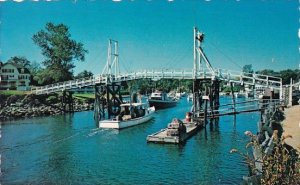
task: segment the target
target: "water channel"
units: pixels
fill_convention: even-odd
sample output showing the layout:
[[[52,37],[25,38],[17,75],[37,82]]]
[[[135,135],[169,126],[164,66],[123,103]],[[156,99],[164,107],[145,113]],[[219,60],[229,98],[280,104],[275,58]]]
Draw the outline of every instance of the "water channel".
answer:
[[[161,145],[146,142],[146,136],[165,127],[174,117],[183,118],[186,112],[190,110],[192,103],[183,98],[176,107],[157,111],[153,120],[144,124],[122,130],[98,129],[93,117],[92,111],[74,113],[74,114],[35,118],[6,122],[2,124],[1,153],[2,160],[1,167],[1,184],[123,184],[241,184],[243,174],[247,176],[247,167],[242,161],[242,157],[228,152],[233,148],[244,149],[248,139],[243,132],[249,130],[255,133],[257,129],[257,123],[259,119],[259,113],[250,113],[237,115],[235,120],[233,115],[221,117],[217,123],[208,124],[206,129],[201,130],[184,144],[179,146],[170,144]],[[221,104],[231,103],[230,97],[221,97]]]

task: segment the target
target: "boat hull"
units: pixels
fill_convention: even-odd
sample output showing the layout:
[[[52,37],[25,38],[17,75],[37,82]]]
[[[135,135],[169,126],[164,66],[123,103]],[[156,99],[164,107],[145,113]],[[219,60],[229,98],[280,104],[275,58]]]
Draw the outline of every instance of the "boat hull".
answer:
[[[156,110],[157,109],[161,109],[168,108],[176,106],[177,102],[178,101],[169,101],[157,100],[153,100],[149,99],[148,101],[149,101],[150,106],[154,106]]]
[[[120,129],[133,126],[144,123],[152,119],[153,118],[154,110],[155,110],[154,108],[150,110],[148,114],[142,117],[140,117],[128,120],[118,120],[114,119],[110,120],[104,120],[99,122],[99,127],[102,128],[107,128]]]

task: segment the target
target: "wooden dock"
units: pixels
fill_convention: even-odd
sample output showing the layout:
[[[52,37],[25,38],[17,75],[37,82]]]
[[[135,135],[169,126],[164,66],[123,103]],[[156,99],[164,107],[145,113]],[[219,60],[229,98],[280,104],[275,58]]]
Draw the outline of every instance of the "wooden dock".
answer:
[[[185,142],[188,138],[195,134],[202,126],[203,128],[203,125],[204,122],[198,123],[199,124],[191,122],[189,123],[184,123],[184,124],[186,128],[186,132],[181,132],[177,135],[173,136],[171,136],[167,134],[168,130],[168,128],[163,129],[157,132],[147,136],[147,142],[158,143],[164,143],[177,144]]]

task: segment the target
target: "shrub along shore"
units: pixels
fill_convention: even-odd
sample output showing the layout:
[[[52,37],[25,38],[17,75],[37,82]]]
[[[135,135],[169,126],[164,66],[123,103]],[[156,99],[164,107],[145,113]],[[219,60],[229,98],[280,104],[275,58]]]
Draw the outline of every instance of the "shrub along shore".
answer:
[[[63,114],[64,113],[61,107],[61,95],[45,95],[23,94],[0,94],[0,121],[10,120],[24,118],[53,115]],[[93,109],[94,98],[85,95],[79,96],[81,95],[73,96],[74,104],[74,111],[85,111]]]

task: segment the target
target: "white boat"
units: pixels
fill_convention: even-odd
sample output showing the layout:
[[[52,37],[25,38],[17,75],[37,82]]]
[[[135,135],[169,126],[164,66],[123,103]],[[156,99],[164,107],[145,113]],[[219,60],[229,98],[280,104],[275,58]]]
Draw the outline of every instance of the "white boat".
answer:
[[[193,94],[191,92],[189,95],[188,93],[187,100],[188,101],[193,101]]]
[[[179,92],[176,93],[176,97],[177,99],[181,99],[181,98],[186,96],[186,93],[184,92],[181,93]]]
[[[149,121],[153,116],[154,111],[155,113],[155,108],[153,107],[148,107],[148,105],[144,103],[127,103],[119,105],[121,106],[121,112],[119,115],[112,119],[107,120],[103,120],[99,122],[99,127],[102,128],[107,128],[120,129],[133,126]]]

